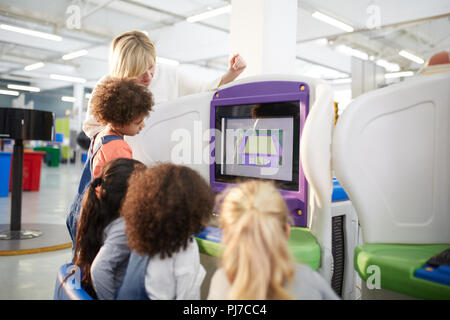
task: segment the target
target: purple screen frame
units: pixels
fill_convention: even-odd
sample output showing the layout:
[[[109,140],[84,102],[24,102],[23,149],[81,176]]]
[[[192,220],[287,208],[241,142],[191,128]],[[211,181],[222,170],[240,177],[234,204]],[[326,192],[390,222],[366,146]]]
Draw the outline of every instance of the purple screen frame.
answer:
[[[210,111],[210,128],[215,130],[215,106],[230,106],[260,103],[299,101],[300,112],[299,137],[301,142],[302,133],[303,129],[309,109],[309,87],[306,83],[291,81],[262,81],[237,85],[220,90],[214,93]],[[306,227],[307,223],[307,182],[301,165],[301,161],[299,156],[299,186],[298,190],[279,190],[285,199],[295,226],[301,226]],[[210,184],[214,191],[221,192],[234,184],[219,182],[215,182],[215,161],[210,164]],[[214,150],[215,144],[211,143],[212,149],[210,154],[215,154]],[[296,210],[301,210],[303,214],[298,215]]]

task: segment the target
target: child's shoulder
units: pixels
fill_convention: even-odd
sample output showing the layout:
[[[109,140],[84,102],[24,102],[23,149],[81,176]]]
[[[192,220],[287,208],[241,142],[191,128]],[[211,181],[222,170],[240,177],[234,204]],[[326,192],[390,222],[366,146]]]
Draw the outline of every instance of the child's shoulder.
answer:
[[[95,137],[94,148],[97,148],[101,140],[103,140],[103,144],[99,147],[99,153],[101,154],[101,158],[105,159],[106,162],[113,160],[117,158],[132,158],[132,150],[130,146],[119,136],[115,134],[109,129],[105,128]]]
[[[114,139],[116,140],[111,140],[101,146],[101,151],[107,159],[112,160],[118,158],[132,158],[132,150],[130,146],[122,139]]]

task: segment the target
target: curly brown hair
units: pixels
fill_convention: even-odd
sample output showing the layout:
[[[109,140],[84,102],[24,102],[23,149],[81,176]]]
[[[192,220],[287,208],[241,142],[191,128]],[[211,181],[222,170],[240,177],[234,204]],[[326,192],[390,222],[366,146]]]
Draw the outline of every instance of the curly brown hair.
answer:
[[[134,173],[129,181],[129,187],[123,204],[121,213],[126,223],[126,232],[128,239],[128,246],[139,254],[155,255],[159,254],[161,258],[169,257],[181,248],[185,249],[194,234],[200,231],[205,224],[209,222],[214,204],[214,193],[203,178],[195,171],[185,166],[168,163],[163,163],[151,168]]]
[[[109,77],[97,85],[92,95],[90,103],[90,111],[96,120],[104,125],[109,124],[121,126],[129,124],[143,115],[147,115],[152,109],[154,102],[152,93],[145,87],[139,84],[133,79],[122,79]]]

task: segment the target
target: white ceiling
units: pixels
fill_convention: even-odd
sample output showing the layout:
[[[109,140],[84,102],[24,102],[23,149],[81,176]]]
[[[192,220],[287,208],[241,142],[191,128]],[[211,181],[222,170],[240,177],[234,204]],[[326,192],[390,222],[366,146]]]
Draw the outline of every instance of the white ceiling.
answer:
[[[197,23],[187,23],[184,18],[208,9],[228,5],[230,1],[214,0],[62,0],[0,0],[0,24],[6,24],[59,35],[64,39],[60,42],[41,39],[0,29],[0,78],[20,80],[39,87],[43,90],[70,85],[64,82],[48,79],[51,73],[70,75],[89,79],[85,86],[93,86],[98,79],[107,73],[108,48],[112,39],[120,33],[134,29],[147,31],[151,39],[155,42],[158,56],[179,60],[183,68],[207,78],[213,78],[226,71],[229,52],[229,13]],[[352,48],[364,51],[375,60],[382,59],[399,64],[402,70],[417,70],[422,66],[398,55],[399,50],[406,49],[426,59],[436,52],[450,49],[450,0],[377,0],[298,0],[297,59],[296,72],[326,79],[347,77],[351,73],[349,56],[336,50],[337,46],[344,44]],[[315,19],[311,15],[315,10],[334,17],[354,27],[355,31],[348,33]],[[80,30],[68,28],[66,24],[71,13],[65,12],[72,4],[80,8],[82,17]],[[61,59],[62,55],[80,49],[88,49],[88,55],[67,61]],[[371,14],[367,10],[373,6],[379,9],[380,27],[372,28]],[[45,67],[32,71],[25,71],[24,66],[44,61]]]

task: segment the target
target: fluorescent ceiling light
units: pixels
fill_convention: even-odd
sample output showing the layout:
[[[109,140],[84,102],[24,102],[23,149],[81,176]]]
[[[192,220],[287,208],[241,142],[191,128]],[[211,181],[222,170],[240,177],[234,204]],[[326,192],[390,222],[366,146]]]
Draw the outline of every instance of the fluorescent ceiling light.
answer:
[[[9,84],[8,83],[7,88],[12,89],[28,91],[33,92],[40,92],[40,88],[36,87],[28,86],[13,84]]]
[[[67,102],[74,102],[77,100],[73,97],[69,96],[62,96],[61,99],[62,101]]]
[[[413,76],[415,74],[411,71],[407,71],[403,72],[387,73],[383,76],[385,76],[385,79],[387,79],[403,77]]]
[[[69,76],[54,74],[50,74],[50,78],[55,80],[59,80],[71,82],[81,83],[85,83],[86,81],[86,79],[82,78]]]
[[[28,35],[54,41],[62,41],[63,37],[52,34],[37,31],[9,25],[5,24],[0,24],[0,29],[11,31]]]
[[[0,89],[0,94],[6,95],[19,96],[19,92],[11,90],[8,90]]]
[[[186,19],[186,21],[191,23],[207,19],[216,16],[231,12],[231,5],[228,5],[217,9],[209,10],[199,14],[191,16]]]
[[[403,50],[402,49],[399,53],[399,55],[410,60],[419,64],[423,64],[424,62],[425,61],[421,58],[407,51]]]
[[[156,58],[156,62],[158,63],[171,65],[176,66],[180,64],[179,61],[172,59],[165,58],[157,56]]]
[[[315,18],[322,21],[327,23],[331,25],[347,32],[353,32],[354,30],[354,28],[349,25],[342,22],[333,18],[318,11],[316,11],[311,15]]]
[[[340,45],[336,47],[336,50],[341,53],[353,56],[364,60],[368,60],[369,58],[368,54],[364,52],[350,47],[345,45]]]
[[[45,65],[44,64],[43,62],[37,62],[39,63],[35,63],[24,67],[24,70],[29,71],[41,68]]]
[[[67,54],[62,56],[62,59],[65,60],[70,60],[78,57],[83,56],[88,54],[88,51],[84,49],[82,50],[80,50],[73,52]]]
[[[400,66],[397,64],[388,62],[388,61],[381,59],[380,59],[376,61],[376,63],[377,65],[382,67],[385,68],[386,71],[391,72],[396,72],[400,71]]]

